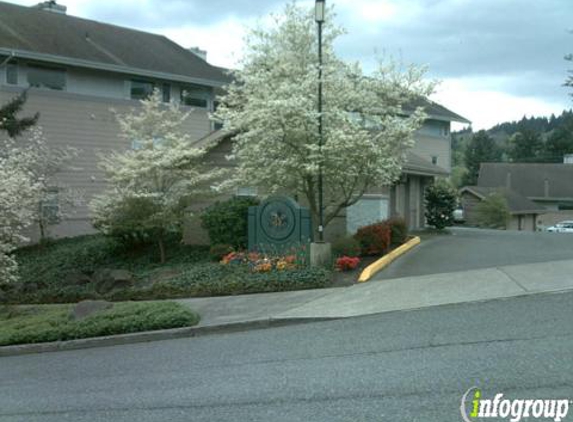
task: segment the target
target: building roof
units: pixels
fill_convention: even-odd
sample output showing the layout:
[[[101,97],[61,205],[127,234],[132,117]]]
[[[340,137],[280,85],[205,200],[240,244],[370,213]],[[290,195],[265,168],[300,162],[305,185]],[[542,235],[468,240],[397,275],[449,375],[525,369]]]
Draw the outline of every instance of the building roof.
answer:
[[[427,175],[436,176],[445,176],[450,175],[448,171],[438,166],[433,164],[429,161],[419,156],[411,151],[407,151],[406,162],[403,167],[403,172],[409,174]]]
[[[420,97],[408,103],[404,108],[405,111],[412,111],[417,108],[422,107],[427,115],[429,119],[439,120],[446,121],[451,121],[468,124],[471,124],[471,121],[455,113],[443,106],[426,98]]]
[[[478,186],[483,187],[503,187],[508,188],[528,198],[536,200],[548,200],[546,201],[565,199],[569,200],[573,199],[573,164],[533,163],[481,163],[478,181]]]
[[[496,193],[501,194],[506,200],[511,214],[517,215],[520,214],[541,214],[547,212],[547,210],[541,206],[533,202],[524,196],[514,191],[505,188],[472,186],[466,186],[461,189],[460,193],[468,192],[483,200],[489,196]]]
[[[403,172],[409,174],[435,176],[446,176],[450,173],[448,171],[430,162],[410,151],[407,152],[406,162],[403,167]],[[193,143],[193,146],[199,148],[204,148],[209,146],[218,144],[226,139],[232,138],[235,133],[230,133],[223,130],[216,130],[199,139]]]
[[[219,86],[231,80],[222,69],[211,65],[164,36],[52,12],[33,7],[24,7],[0,1],[0,56],[12,55],[32,60],[44,61],[114,71],[163,79],[193,82],[214,86]]]

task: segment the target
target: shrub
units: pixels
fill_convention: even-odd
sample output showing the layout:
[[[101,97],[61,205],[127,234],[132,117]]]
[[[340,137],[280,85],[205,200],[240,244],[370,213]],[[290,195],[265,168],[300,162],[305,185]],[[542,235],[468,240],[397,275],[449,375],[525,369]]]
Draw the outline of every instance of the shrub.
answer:
[[[361,245],[354,237],[348,236],[336,239],[332,244],[332,252],[334,257],[338,257],[342,256],[353,257],[359,256],[361,252]]]
[[[453,213],[456,207],[456,191],[445,182],[437,182],[426,188],[425,195],[425,200],[426,210],[425,214],[428,224],[439,230],[441,230],[449,226],[453,225]]]
[[[127,249],[151,243],[154,241],[156,230],[152,225],[148,223],[149,217],[161,211],[160,204],[153,200],[153,198],[135,198],[127,197],[125,198],[110,198],[105,207],[103,205],[93,217],[93,223],[94,227],[124,245]]]
[[[331,272],[325,269],[313,267],[284,271],[272,270],[265,272],[252,272],[248,267],[240,265],[223,265],[211,263],[194,266],[179,276],[168,281],[157,283],[145,289],[128,289],[115,292],[107,297],[111,300],[140,300],[229,295],[298,290],[305,289],[311,289],[327,287],[331,284]]]
[[[24,286],[34,284],[41,289],[50,288],[55,292],[63,287],[67,275],[72,272],[81,272],[89,274],[101,268],[108,268],[125,269],[137,274],[144,273],[160,265],[155,249],[155,245],[141,245],[138,249],[127,250],[116,242],[102,235],[91,235],[54,241],[48,245],[36,245],[18,249],[15,254],[20,267],[21,282]],[[190,246],[182,245],[177,238],[170,239],[168,260],[171,265],[194,263],[208,260],[209,248],[204,246]]]
[[[338,270],[341,271],[348,271],[357,268],[360,262],[360,258],[356,257],[353,257],[343,256],[338,258],[337,259],[335,265]]]
[[[203,228],[207,230],[210,240],[212,244],[228,244],[237,249],[243,249],[247,247],[248,237],[248,207],[258,205],[258,199],[249,197],[235,197],[225,201],[216,203],[207,208],[201,216],[201,224]]]
[[[510,218],[510,211],[505,197],[499,193],[493,193],[476,205],[476,215],[478,226],[499,229],[506,229]]]
[[[222,260],[224,256],[225,256],[230,253],[233,249],[232,245],[226,244],[215,244],[211,246],[209,253],[211,260],[218,262]]]
[[[391,232],[391,246],[397,246],[403,244],[407,240],[408,234],[408,228],[405,219],[398,217],[393,217],[389,219],[388,218],[387,222],[390,226]]]
[[[172,302],[149,302],[145,303],[116,303],[113,308],[98,313],[83,320],[75,321],[69,318],[71,305],[64,305],[45,307],[34,307],[26,309],[18,309],[15,313],[0,315],[0,346],[14,344],[48,342],[127,333],[189,326],[194,325],[199,321],[198,315],[183,305]]]
[[[355,233],[355,238],[359,243],[361,247],[361,253],[366,256],[373,255],[378,255],[385,254],[389,249],[391,241],[391,226],[385,221],[362,227]]]

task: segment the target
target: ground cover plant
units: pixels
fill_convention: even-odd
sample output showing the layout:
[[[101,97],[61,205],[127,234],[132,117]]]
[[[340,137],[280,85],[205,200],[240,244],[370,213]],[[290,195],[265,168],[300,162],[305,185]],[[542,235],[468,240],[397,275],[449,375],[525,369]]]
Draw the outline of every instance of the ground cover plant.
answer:
[[[24,248],[17,251],[16,256],[21,267],[21,281],[2,294],[7,303],[58,303],[77,302],[84,299],[131,300],[146,300],[201,296],[225,295],[328,287],[331,282],[331,272],[323,269],[309,268],[305,265],[294,268],[290,268],[290,258],[267,271],[253,272],[246,266],[213,262],[207,246],[183,246],[178,239],[172,239],[167,251],[167,264],[161,264],[154,245],[143,245],[136,249],[125,249],[124,245],[111,238],[100,235],[94,235],[56,241],[51,243]],[[105,268],[127,272],[133,279],[115,288],[102,290],[98,288],[98,275]],[[261,264],[260,269],[265,271],[265,266]]]
[[[199,321],[199,315],[183,305],[173,302],[147,302],[131,303],[115,303],[112,308],[101,311],[80,320],[74,320],[71,315],[73,305],[10,306],[0,307],[0,346],[29,343],[59,341],[163,329],[176,328],[196,325]]]

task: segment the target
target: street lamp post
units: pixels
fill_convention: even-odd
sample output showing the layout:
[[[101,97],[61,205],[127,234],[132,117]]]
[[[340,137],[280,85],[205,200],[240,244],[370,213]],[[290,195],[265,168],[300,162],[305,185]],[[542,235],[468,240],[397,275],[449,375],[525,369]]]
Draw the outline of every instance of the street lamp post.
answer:
[[[322,24],[324,23],[325,15],[325,0],[316,0],[315,5],[315,20],[318,25],[318,57],[319,61],[318,74],[318,120],[319,148],[320,158],[318,180],[319,224],[318,229],[320,242],[324,242],[324,218],[323,195],[323,174],[322,151],[323,140],[322,103]]]

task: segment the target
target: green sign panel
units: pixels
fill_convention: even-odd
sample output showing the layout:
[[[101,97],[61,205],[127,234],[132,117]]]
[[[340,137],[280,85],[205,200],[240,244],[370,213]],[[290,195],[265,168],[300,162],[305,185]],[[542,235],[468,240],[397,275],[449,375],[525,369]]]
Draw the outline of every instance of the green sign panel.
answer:
[[[293,199],[285,197],[270,197],[258,206],[249,207],[248,224],[248,242],[249,250],[263,250],[267,249],[278,250],[284,250],[294,245],[305,244],[311,242],[313,234],[311,220],[309,210],[300,206]]]

